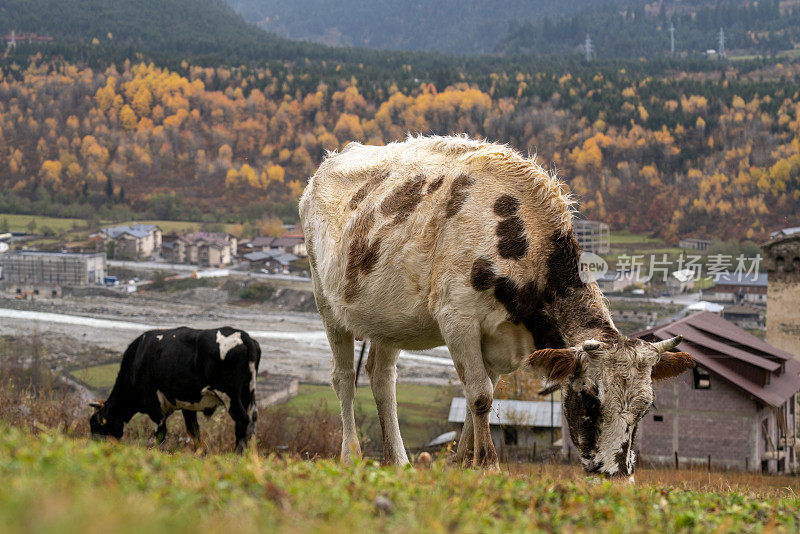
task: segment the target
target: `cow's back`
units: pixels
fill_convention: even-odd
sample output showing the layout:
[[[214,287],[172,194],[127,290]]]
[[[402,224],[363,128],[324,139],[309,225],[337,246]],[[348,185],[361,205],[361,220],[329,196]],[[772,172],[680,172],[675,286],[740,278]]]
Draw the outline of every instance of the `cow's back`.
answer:
[[[409,348],[442,344],[433,315],[438,306],[461,290],[457,298],[473,298],[470,278],[476,259],[484,257],[511,279],[530,281],[542,272],[541,259],[537,251],[547,247],[554,232],[563,232],[571,226],[571,205],[559,182],[546,174],[540,167],[504,146],[457,137],[443,138],[416,138],[382,147],[351,144],[341,153],[328,156],[311,180],[301,200],[300,211],[318,299],[340,322],[357,335],[379,339]]]

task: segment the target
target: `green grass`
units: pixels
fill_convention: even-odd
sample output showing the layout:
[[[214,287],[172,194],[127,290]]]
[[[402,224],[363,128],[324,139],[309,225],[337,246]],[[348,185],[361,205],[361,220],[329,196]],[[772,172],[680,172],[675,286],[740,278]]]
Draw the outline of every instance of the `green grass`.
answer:
[[[653,243],[664,244],[663,240],[656,238],[652,238],[645,234],[641,234],[624,231],[612,231],[610,237],[611,245],[621,244],[644,243]]]
[[[452,396],[452,388],[399,383],[397,387],[398,416],[402,435],[407,447],[414,448],[427,444],[433,437],[446,430],[446,422]],[[288,403],[288,409],[302,411],[315,409],[322,406],[331,413],[339,414],[339,404],[332,387],[325,385],[300,384],[298,395]],[[380,438],[380,429],[378,422],[377,411],[370,386],[356,388],[355,409],[361,424],[361,434],[379,442]]]
[[[56,432],[41,432],[37,437],[0,423],[0,523],[5,534],[58,532],[69,534],[138,532],[179,534],[193,532],[452,532],[755,532],[763,529],[795,532],[800,526],[800,499],[789,490],[771,492],[685,489],[648,483],[632,485],[619,481],[588,479],[571,468],[535,467],[514,472],[486,473],[474,470],[450,468],[437,461],[430,469],[381,467],[372,461],[359,461],[349,467],[332,460],[308,461],[277,457],[214,455],[199,458],[187,453],[167,453],[113,443],[68,438]],[[389,504],[379,508],[378,498]]]
[[[101,390],[110,389],[114,384],[120,365],[119,363],[111,363],[73,370],[70,374],[91,388]]]
[[[85,227],[86,221],[81,219],[63,218],[58,218],[35,215],[0,214],[0,223],[4,220],[8,221],[9,231],[18,232],[27,232],[29,222],[33,220],[37,223],[35,232],[40,232],[44,226],[48,227],[55,231],[71,231],[74,226],[81,227]]]
[[[9,231],[27,232],[31,220],[36,221],[36,229],[34,233],[38,232],[46,226],[57,232],[62,231],[70,232],[77,226],[85,231],[86,220],[70,218],[59,218],[36,215],[0,214],[0,221],[8,220]],[[192,221],[145,220],[147,221],[128,221],[116,223],[109,221],[100,221],[100,227],[88,230],[95,231],[101,227],[140,224],[154,224],[159,226],[164,233],[197,231],[203,223]],[[230,231],[235,225],[230,224],[224,224],[226,231]]]

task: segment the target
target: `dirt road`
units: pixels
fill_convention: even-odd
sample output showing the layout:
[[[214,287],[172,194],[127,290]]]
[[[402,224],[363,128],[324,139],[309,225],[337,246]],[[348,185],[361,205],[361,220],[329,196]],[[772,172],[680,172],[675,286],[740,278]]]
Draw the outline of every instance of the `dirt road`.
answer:
[[[211,288],[200,288],[181,293],[78,297],[25,301],[0,298],[0,335],[29,335],[35,328],[40,334],[52,360],[62,367],[78,367],[95,363],[98,358],[112,358],[123,351],[130,341],[147,329],[172,327],[184,325],[199,328],[211,328],[228,325],[246,330],[258,340],[262,347],[261,371],[294,375],[307,382],[325,383],[330,379],[330,351],[320,319],[316,314],[292,312],[272,308],[268,305],[245,306],[228,303],[224,293]],[[398,366],[399,381],[429,384],[444,384],[457,379],[447,349],[439,348],[428,351],[401,354]]]

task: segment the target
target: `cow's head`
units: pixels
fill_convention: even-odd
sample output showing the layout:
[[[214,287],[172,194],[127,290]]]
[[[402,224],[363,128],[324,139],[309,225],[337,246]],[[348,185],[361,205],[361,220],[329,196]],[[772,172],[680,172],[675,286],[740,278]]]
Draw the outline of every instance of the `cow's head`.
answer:
[[[120,418],[114,417],[110,417],[109,411],[103,403],[91,402],[90,406],[95,409],[90,418],[90,427],[92,439],[98,439],[110,436],[116,439],[121,439],[124,431],[124,423]]]
[[[695,365],[689,353],[671,352],[683,339],[679,337],[655,343],[621,337],[616,342],[606,343],[590,340],[580,346],[566,349],[543,349],[535,352],[528,358],[532,368],[544,372],[550,381],[560,385],[563,393],[563,409],[572,441],[580,453],[582,463],[588,472],[628,476],[633,474],[635,459],[633,445],[637,424],[654,404],[653,380],[674,377]]]

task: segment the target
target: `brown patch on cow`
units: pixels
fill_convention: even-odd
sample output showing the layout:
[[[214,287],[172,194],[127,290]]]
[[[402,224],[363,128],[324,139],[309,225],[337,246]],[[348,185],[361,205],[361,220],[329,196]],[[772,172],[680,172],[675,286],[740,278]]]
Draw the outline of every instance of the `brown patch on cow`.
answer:
[[[493,208],[496,215],[503,217],[510,217],[516,214],[519,208],[520,202],[517,198],[509,195],[501,195],[495,202]]]
[[[422,199],[422,190],[425,184],[426,180],[423,175],[417,175],[394,189],[383,201],[380,208],[382,214],[387,216],[394,215],[393,223],[398,224],[404,222],[411,214]]]
[[[472,287],[478,291],[484,291],[493,287],[496,279],[496,275],[494,271],[492,262],[488,258],[480,257],[474,261],[471,271],[470,279]]]
[[[438,190],[442,185],[444,181],[444,175],[440,175],[440,176],[430,183],[426,191],[426,194],[431,194]]]
[[[457,214],[460,210],[468,197],[469,189],[474,184],[474,179],[470,176],[466,174],[462,174],[455,178],[451,185],[450,194],[445,211],[446,218],[450,218]]]
[[[514,216],[499,221],[496,230],[496,234],[499,238],[498,247],[498,252],[501,257],[510,259],[519,260],[524,256],[528,248],[528,242],[525,234],[525,230],[523,220],[518,216]]]
[[[553,381],[560,381],[572,375],[575,371],[578,360],[575,353],[572,349],[556,349],[548,348],[535,351],[528,358],[528,362],[532,367],[543,370],[548,380]]]
[[[487,395],[479,395],[473,404],[472,410],[473,414],[479,416],[484,415],[491,411],[492,405],[492,400],[491,396]]]
[[[352,197],[348,205],[351,210],[355,210],[363,199],[376,188],[383,181],[388,177],[388,172],[382,171],[372,177],[366,182],[359,189]]]
[[[345,274],[346,282],[344,296],[345,302],[351,302],[357,297],[359,289],[358,277],[360,272],[366,274],[373,270],[379,258],[380,237],[370,244],[368,238],[369,232],[373,226],[375,219],[373,209],[360,213],[354,224],[348,254],[348,260]]]
[[[682,352],[667,352],[660,355],[660,358],[653,368],[651,374],[652,379],[655,380],[671,378],[679,375],[688,369],[695,367],[695,361],[688,353]]]

